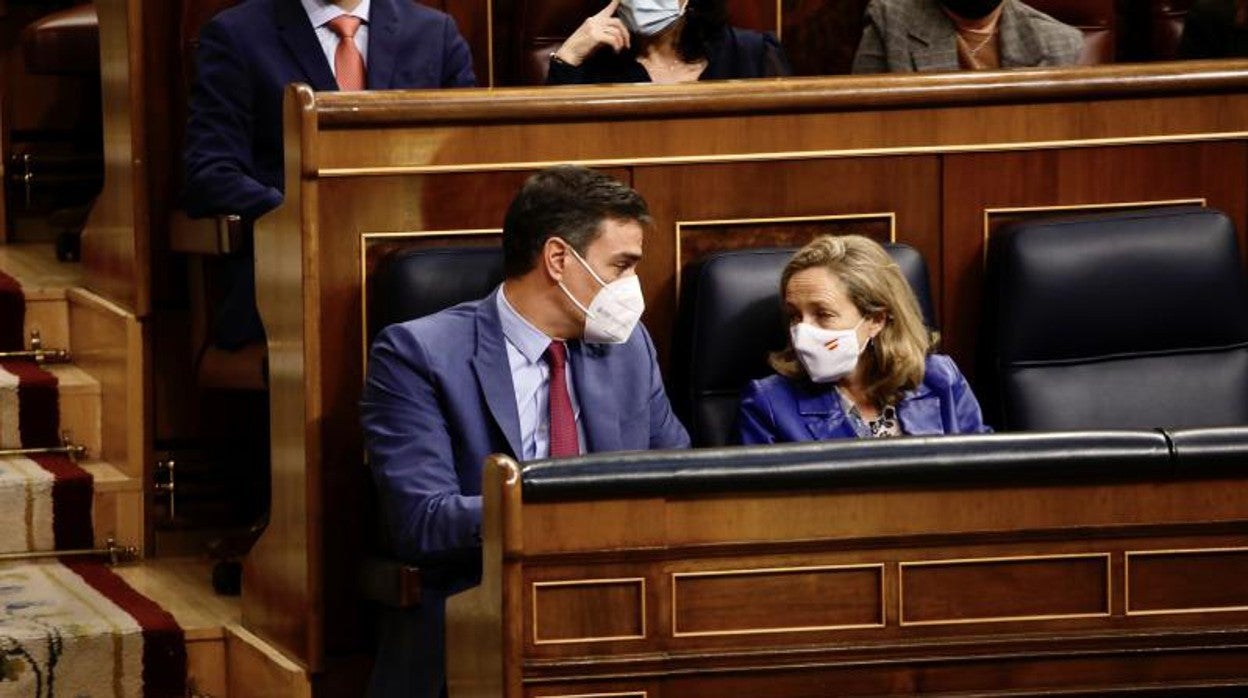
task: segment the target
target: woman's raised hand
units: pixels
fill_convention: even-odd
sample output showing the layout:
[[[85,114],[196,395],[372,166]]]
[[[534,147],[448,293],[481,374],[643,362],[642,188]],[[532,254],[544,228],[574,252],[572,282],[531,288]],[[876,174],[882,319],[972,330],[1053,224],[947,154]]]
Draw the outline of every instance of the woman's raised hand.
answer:
[[[607,6],[597,13],[588,17],[554,54],[560,60],[572,66],[578,66],[589,56],[603,46],[607,46],[617,53],[630,47],[630,32],[621,20],[613,16],[621,0],[612,0]]]

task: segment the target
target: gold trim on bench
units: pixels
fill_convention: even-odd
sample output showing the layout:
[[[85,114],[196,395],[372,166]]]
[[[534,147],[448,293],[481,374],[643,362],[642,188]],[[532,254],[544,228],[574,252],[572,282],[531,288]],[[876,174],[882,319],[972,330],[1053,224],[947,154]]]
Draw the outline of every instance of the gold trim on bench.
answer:
[[[827,631],[878,628],[887,627],[886,574],[884,562],[860,564],[715,570],[690,572],[671,572],[671,625],[673,637],[704,637]],[[804,626],[714,631],[680,631],[677,622],[677,583],[680,578],[705,577],[724,577],[769,574],[787,574],[845,570],[878,570],[880,583],[880,623],[826,625],[822,626]]]
[[[681,165],[775,161],[796,161],[822,159],[924,155],[948,155],[990,152],[1015,152],[1056,149],[1106,147],[1110,146],[1221,142],[1248,139],[1248,131],[1235,131],[1151,136],[1117,137],[1026,142],[1003,142],[984,144],[886,147],[878,148],[806,150],[714,155],[695,155],[501,162],[483,162],[446,165],[407,165],[329,168],[315,168],[315,175],[320,178],[409,175],[538,170],[557,165],[570,164],[591,168],[630,167],[654,165]]]
[[[1126,551],[1124,569],[1125,615],[1130,617],[1164,615],[1173,615],[1207,613],[1241,612],[1248,611],[1248,606],[1224,606],[1193,608],[1155,609],[1131,611],[1131,557],[1152,557],[1228,553],[1248,553],[1248,547],[1218,547],[1220,548]]]
[[[533,629],[532,638],[535,645],[594,643],[629,640],[647,639],[647,618],[646,579],[642,577],[625,577],[623,578],[586,579],[531,582],[531,617]],[[537,607],[537,595],[539,588],[552,587],[606,585],[632,583],[638,584],[640,591],[640,608],[641,634],[631,635],[540,640]]]
[[[1180,199],[1119,202],[1088,204],[1020,207],[984,208],[983,213],[983,258],[986,266],[988,257],[988,250],[991,231],[991,221],[993,215],[1041,212],[1069,213],[1074,212],[1086,212],[1090,213],[1114,210],[1123,210],[1186,205],[1196,205],[1207,207],[1207,197]]]
[[[758,224],[787,224],[853,220],[889,220],[889,243],[896,243],[897,238],[896,211],[879,211],[875,212],[778,217],[679,220],[675,222],[674,237],[675,280],[676,298],[680,298],[682,278],[683,259],[681,242],[684,228]]]
[[[1045,555],[913,561],[898,563],[898,605],[899,625],[903,627],[976,624],[981,623],[1024,622],[1066,619],[1095,618],[1106,618],[1112,616],[1113,584],[1112,576],[1111,553],[1074,553]],[[905,604],[904,582],[905,572],[908,567],[925,567],[988,564],[1007,562],[1032,562],[1050,560],[1068,560],[1100,558],[1104,561],[1106,578],[1105,611],[1098,613],[1045,614],[1030,616],[1010,616],[924,621],[906,621],[904,608]]]

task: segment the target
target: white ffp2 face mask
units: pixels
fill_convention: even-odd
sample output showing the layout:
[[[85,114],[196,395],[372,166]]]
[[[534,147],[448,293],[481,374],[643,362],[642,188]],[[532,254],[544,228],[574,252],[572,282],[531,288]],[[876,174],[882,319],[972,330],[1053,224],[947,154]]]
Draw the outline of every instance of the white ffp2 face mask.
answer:
[[[645,309],[644,297],[641,290],[639,278],[636,274],[626,275],[608,284],[602,280],[569,243],[569,251],[602,288],[594,297],[587,308],[572,295],[561,280],[558,284],[562,291],[586,315],[583,338],[586,342],[604,344],[620,344],[628,340]]]
[[[856,366],[861,350],[857,335],[857,330],[865,320],[865,316],[854,328],[847,330],[828,330],[805,323],[793,324],[790,329],[792,345],[798,358],[812,381],[816,383],[830,383],[838,381],[852,373]]]
[[[621,0],[617,13],[618,17],[632,33],[647,37],[654,36],[663,32],[685,13],[686,0]]]

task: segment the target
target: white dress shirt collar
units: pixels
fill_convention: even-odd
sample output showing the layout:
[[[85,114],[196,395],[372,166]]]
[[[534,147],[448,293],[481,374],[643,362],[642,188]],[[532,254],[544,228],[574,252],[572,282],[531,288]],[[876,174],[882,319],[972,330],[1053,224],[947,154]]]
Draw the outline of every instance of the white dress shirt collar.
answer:
[[[344,12],[340,7],[329,0],[300,0],[314,28],[320,28],[336,17],[346,14],[360,18],[366,24],[369,20],[371,5],[371,0],[362,0],[356,8],[349,12]]]

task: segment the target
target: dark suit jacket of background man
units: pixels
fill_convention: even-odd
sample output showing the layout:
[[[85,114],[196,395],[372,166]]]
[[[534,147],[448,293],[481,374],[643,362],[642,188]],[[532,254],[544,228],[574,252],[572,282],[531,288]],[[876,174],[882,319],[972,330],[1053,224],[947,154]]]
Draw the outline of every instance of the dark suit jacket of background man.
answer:
[[[191,95],[185,154],[186,178],[183,205],[192,217],[231,213],[254,219],[280,204],[283,189],[282,108],[285,86],[302,81],[318,91],[337,91],[337,82],[309,19],[299,0],[249,0],[222,12],[202,28],[196,62],[197,77]],[[407,0],[371,0],[366,83],[368,89],[405,89],[471,86],[475,83],[470,52],[450,16]]]

